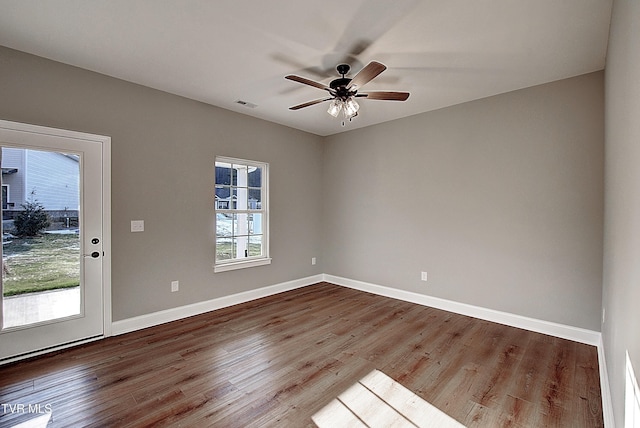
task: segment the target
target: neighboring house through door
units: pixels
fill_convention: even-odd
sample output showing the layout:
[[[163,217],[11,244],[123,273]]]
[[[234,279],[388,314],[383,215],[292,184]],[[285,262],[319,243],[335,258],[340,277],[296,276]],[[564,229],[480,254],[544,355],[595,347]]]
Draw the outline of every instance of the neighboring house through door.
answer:
[[[54,222],[62,222],[63,227],[77,226],[79,202],[79,155],[55,152],[2,147],[2,202],[3,220],[12,220],[16,212],[22,211],[22,203],[35,200],[42,204]]]

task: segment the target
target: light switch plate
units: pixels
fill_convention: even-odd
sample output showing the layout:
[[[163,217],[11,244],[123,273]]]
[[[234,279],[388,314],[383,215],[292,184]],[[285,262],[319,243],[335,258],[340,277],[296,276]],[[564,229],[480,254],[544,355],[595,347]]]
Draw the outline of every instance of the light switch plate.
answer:
[[[131,223],[131,232],[143,232],[144,230],[144,220],[132,220]]]

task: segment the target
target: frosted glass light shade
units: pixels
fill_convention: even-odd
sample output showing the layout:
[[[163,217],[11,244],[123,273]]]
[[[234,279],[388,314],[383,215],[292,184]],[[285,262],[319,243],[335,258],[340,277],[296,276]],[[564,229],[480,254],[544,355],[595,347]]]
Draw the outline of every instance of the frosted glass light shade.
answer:
[[[359,108],[359,104],[352,98],[349,98],[345,103],[344,110],[346,117],[350,117],[354,116],[357,112]]]
[[[338,99],[334,99],[330,104],[328,109],[327,112],[334,117],[337,117],[342,107],[342,102]]]

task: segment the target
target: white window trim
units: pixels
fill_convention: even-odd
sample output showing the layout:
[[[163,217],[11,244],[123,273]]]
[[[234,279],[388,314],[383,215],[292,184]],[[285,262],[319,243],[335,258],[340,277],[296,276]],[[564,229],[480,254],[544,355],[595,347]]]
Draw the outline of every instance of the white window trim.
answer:
[[[271,264],[271,258],[265,257],[260,258],[228,262],[221,263],[214,265],[214,271],[215,273],[228,271],[247,268],[254,267]]]
[[[215,273],[260,266],[271,264],[271,259],[269,256],[269,177],[269,164],[265,162],[261,162],[222,156],[216,156],[214,160],[214,171],[216,162],[221,162],[234,164],[239,164],[258,167],[263,169],[262,186],[263,191],[262,198],[262,209],[260,210],[263,217],[262,233],[263,239],[263,255],[248,258],[217,261],[215,254],[214,257],[214,271]],[[215,215],[218,211],[215,205],[215,198],[214,196],[214,219],[217,218]],[[215,237],[215,245],[217,249],[217,231]],[[214,220],[214,232],[217,228]],[[229,211],[225,209],[219,211]],[[248,210],[252,212],[258,210]]]

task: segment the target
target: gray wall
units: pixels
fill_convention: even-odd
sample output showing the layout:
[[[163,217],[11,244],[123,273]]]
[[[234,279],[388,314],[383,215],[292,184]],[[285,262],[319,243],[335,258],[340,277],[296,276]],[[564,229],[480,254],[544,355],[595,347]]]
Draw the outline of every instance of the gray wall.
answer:
[[[318,197],[321,193],[322,141],[319,137],[105,76],[0,47],[0,118],[15,121],[112,136],[112,273],[113,317],[114,321],[322,273],[322,264],[311,266],[311,257],[320,257],[321,233],[321,205]],[[214,158],[220,155],[270,162],[271,242],[272,265],[215,274],[212,267],[214,259],[213,200]],[[130,233],[130,220],[145,219],[145,233]],[[180,292],[170,293],[170,280],[180,280]]]
[[[326,138],[324,149],[324,242],[324,271],[335,275],[554,322],[599,331],[602,285],[604,112],[603,107],[603,72],[599,72],[488,98]],[[420,282],[420,271],[428,271],[428,282]]]
[[[0,48],[0,118],[107,135],[113,137],[113,317],[118,320],[323,272],[598,331],[601,299],[603,172],[603,73],[595,73],[468,103],[323,139],[305,133],[12,50]],[[216,154],[271,162],[271,236],[273,265],[213,275],[212,164]],[[129,221],[145,219],[145,233],[129,233]],[[169,293],[169,281],[181,280],[181,292]],[[419,280],[422,270],[430,272],[427,284]],[[311,267],[310,258],[316,256],[320,264]]]
[[[602,329],[605,352],[617,426],[623,427],[624,413],[625,354],[628,350],[636,375],[640,374],[640,311],[638,307],[640,300],[640,58],[640,33],[637,28],[640,21],[640,3],[636,0],[614,0],[606,67],[605,127],[606,131],[605,218],[605,236],[603,301],[606,312],[606,319]]]

